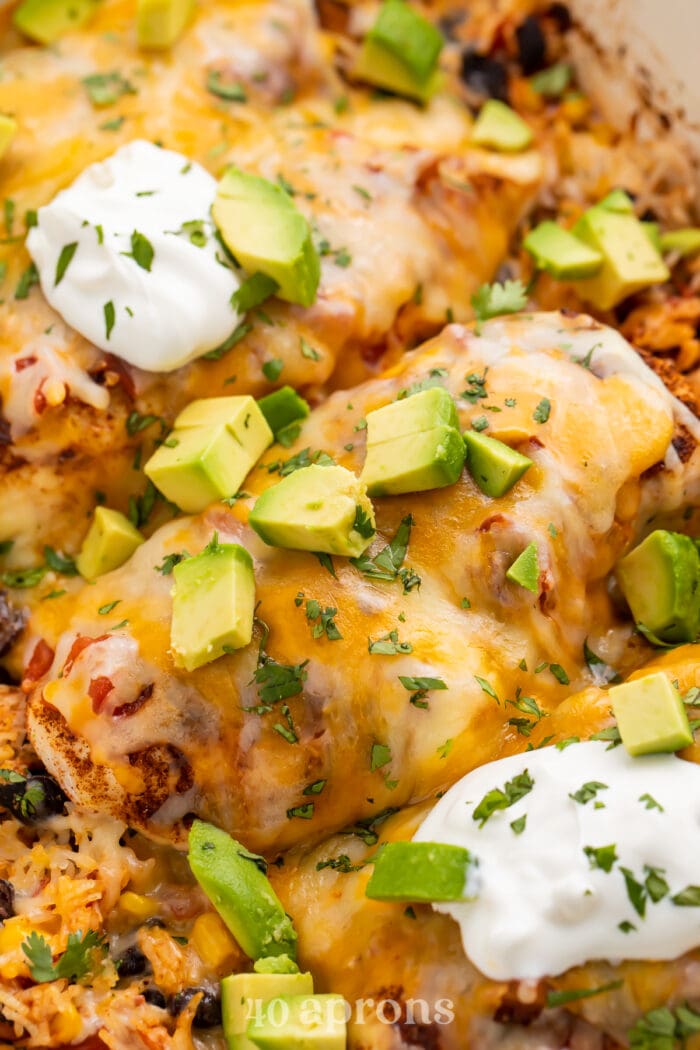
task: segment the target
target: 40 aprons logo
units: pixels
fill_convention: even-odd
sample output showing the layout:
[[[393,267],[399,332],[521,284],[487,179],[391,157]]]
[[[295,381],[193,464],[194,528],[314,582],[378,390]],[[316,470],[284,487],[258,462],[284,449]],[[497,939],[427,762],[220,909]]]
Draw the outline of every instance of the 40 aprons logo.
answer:
[[[331,1029],[341,1022],[363,1025],[379,1023],[387,1025],[428,1025],[432,1024],[449,1025],[454,1019],[453,1001],[449,999],[438,999],[433,1004],[423,999],[361,998],[352,1003],[337,994],[309,996],[300,1004],[296,1015],[303,1026]],[[284,996],[273,1000],[249,999],[246,1021],[262,1022],[263,1016],[266,1024],[275,1028],[284,1028],[290,1023],[290,1007]]]

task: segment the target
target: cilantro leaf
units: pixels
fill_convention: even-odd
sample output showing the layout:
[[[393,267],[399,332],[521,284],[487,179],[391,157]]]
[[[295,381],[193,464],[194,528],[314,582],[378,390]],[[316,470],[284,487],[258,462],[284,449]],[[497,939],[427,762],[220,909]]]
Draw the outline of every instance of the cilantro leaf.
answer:
[[[471,301],[477,321],[482,322],[500,315],[515,313],[525,308],[527,304],[527,290],[520,280],[507,280],[503,283],[483,284],[472,297]]]
[[[355,520],[354,518],[353,529],[359,533],[364,538],[369,538],[374,535],[376,531],[367,512],[358,504],[356,507]]]
[[[375,641],[368,637],[368,650],[371,655],[395,655],[408,654],[412,652],[414,647],[409,643],[399,641],[397,630],[393,630]]]
[[[351,563],[368,578],[392,582],[400,575],[401,568],[407,553],[411,531],[414,521],[412,515],[408,513],[402,520],[393,539],[373,558],[365,554],[357,558],[350,558]],[[420,578],[409,572],[405,578],[401,576],[404,586],[404,592],[407,593],[413,586],[420,586]],[[419,582],[415,584],[416,578]]]
[[[584,783],[578,791],[569,794],[570,798],[584,806],[587,802],[596,797],[598,791],[609,789],[607,785],[601,782],[592,781]]]
[[[591,868],[597,868],[607,873],[611,872],[613,866],[618,859],[615,844],[611,844],[606,846],[596,847],[587,846],[583,847],[583,851],[589,861]]]
[[[100,73],[88,75],[82,79],[82,83],[86,89],[91,102],[95,107],[104,107],[114,103],[125,94],[136,94],[136,88],[116,70],[108,73]]]
[[[93,953],[97,950],[106,951],[104,935],[94,930],[87,930],[84,936],[81,931],[69,934],[66,949],[54,965],[50,945],[42,935],[33,930],[22,944],[22,949],[27,959],[32,978],[39,984],[61,978],[71,981],[81,980],[94,970]]]
[[[479,822],[479,827],[482,828],[494,812],[510,807],[531,791],[535,784],[527,769],[523,773],[516,776],[505,784],[503,789],[495,788],[487,793],[474,809],[472,819]]]
[[[27,959],[30,972],[33,980],[38,983],[54,980],[57,976],[53,961],[51,949],[46,939],[33,929],[22,944],[22,950]]]
[[[66,271],[74,256],[78,246],[78,242],[71,242],[62,247],[57,263],[55,274],[54,287],[58,286],[64,276]]]
[[[573,1002],[593,997],[622,987],[623,983],[623,979],[619,979],[600,986],[591,988],[563,990],[559,991],[551,991],[547,993],[546,1008],[555,1008]]]
[[[242,85],[236,82],[226,82],[223,78],[222,72],[215,70],[210,70],[207,76],[206,87],[209,92],[217,97],[227,101],[233,101],[244,102],[248,99],[246,93]]]
[[[265,655],[261,664],[255,671],[252,679],[258,686],[258,695],[266,706],[300,694],[303,690],[303,685],[309,673],[305,670],[308,660],[296,665],[284,665]]]
[[[131,252],[123,252],[122,254],[131,258],[143,269],[150,272],[154,256],[154,250],[152,245],[145,235],[135,229],[131,235]]]
[[[276,280],[259,271],[246,278],[232,295],[230,300],[231,306],[239,312],[244,313],[259,305],[276,292],[279,286]]]

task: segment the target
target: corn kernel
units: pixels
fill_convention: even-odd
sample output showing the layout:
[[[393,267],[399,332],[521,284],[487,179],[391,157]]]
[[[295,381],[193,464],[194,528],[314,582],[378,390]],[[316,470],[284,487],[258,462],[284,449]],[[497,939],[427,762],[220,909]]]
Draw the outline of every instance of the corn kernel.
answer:
[[[81,1034],[83,1027],[83,1021],[76,1007],[71,1003],[66,1003],[58,1014],[53,1019],[51,1025],[51,1031],[53,1036],[61,1042],[66,1043],[71,1043]]]
[[[12,953],[13,957],[0,964],[0,974],[5,980],[10,980],[27,973],[25,956],[19,950],[29,931],[28,921],[19,915],[6,920],[0,928],[0,956]]]
[[[127,891],[122,893],[119,899],[119,906],[121,910],[139,920],[145,920],[155,915],[158,910],[158,903],[154,900],[141,894],[137,894],[131,891]]]
[[[215,912],[208,912],[198,917],[193,925],[190,939],[190,943],[195,949],[202,960],[213,969],[217,970],[232,959],[237,953],[237,945],[223,922]]]

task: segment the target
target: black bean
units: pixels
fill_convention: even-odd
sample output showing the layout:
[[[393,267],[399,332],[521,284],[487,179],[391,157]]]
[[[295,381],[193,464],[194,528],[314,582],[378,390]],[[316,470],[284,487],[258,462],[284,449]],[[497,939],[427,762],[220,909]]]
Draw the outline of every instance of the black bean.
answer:
[[[3,921],[15,915],[14,904],[14,888],[11,882],[4,879],[0,879],[0,920]]]
[[[147,927],[165,928],[165,922],[161,918],[157,917],[151,917],[145,921],[144,925]]]
[[[207,1028],[213,1027],[221,1023],[221,1005],[220,998],[214,993],[198,987],[192,987],[176,994],[171,1001],[169,1010],[173,1016],[178,1016],[195,995],[201,991],[203,994],[196,1011],[193,1023],[194,1027]]]
[[[519,62],[525,74],[529,75],[543,68],[546,63],[546,41],[539,22],[534,16],[528,16],[516,29]]]
[[[167,999],[163,992],[155,986],[148,986],[142,993],[145,1000],[150,1004],[165,1010],[167,1004]]]
[[[116,961],[118,972],[120,977],[132,977],[144,974],[151,967],[147,958],[137,945],[132,945],[123,952]]]
[[[480,95],[501,100],[507,101],[508,92],[507,88],[508,84],[507,72],[504,64],[497,60],[473,51],[467,51],[462,55],[461,76],[465,83],[471,90]]]
[[[64,811],[66,797],[58,783],[48,774],[30,775],[26,780],[12,781],[0,784],[0,806],[7,808],[19,822],[30,825],[41,823],[50,817]]]

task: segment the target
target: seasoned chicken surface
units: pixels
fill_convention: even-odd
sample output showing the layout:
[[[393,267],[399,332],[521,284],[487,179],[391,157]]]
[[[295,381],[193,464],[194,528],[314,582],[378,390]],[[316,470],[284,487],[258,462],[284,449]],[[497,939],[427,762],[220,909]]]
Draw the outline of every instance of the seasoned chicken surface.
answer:
[[[312,968],[327,989],[340,989],[350,1003],[367,1002],[361,1023],[357,1014],[352,1032],[353,1045],[364,1050],[387,1050],[410,1045],[436,1046],[443,1050],[472,1046],[485,1050],[503,1046],[527,1049],[607,1045],[603,1040],[622,1040],[640,1015],[658,1007],[675,1007],[700,995],[699,955],[696,950],[672,962],[595,962],[569,970],[560,977],[540,981],[500,982],[487,980],[465,957],[457,924],[448,916],[436,913],[427,905],[380,902],[364,897],[372,860],[383,843],[411,838],[431,807],[429,802],[333,837],[312,850],[287,854],[283,867],[269,869],[276,888],[298,925],[302,963]],[[552,745],[577,738],[583,740],[613,725],[607,692],[594,686],[567,698],[533,733],[531,741],[536,748],[546,738]],[[684,693],[700,684],[700,648],[696,644],[653,659],[638,675],[664,669]],[[565,1009],[547,1008],[547,992],[598,989],[601,994],[569,1002]],[[400,1010],[393,1025],[382,1024],[381,1015],[393,1017],[396,1012],[390,1004],[377,1014],[375,1006],[383,1000],[397,1001]],[[700,747],[696,743],[682,755],[691,762],[700,762]],[[440,1010],[449,1000],[454,1016],[449,1023]],[[523,738],[512,740],[505,748],[525,749]]]
[[[675,449],[678,434],[698,435],[698,423],[618,335],[584,316],[548,314],[491,321],[476,332],[453,325],[380,378],[332,396],[312,413],[292,449],[271,448],[246,481],[244,498],[163,527],[122,569],[40,604],[27,633],[25,687],[31,689],[30,730],[39,755],[76,801],[113,812],[155,836],[179,838],[185,816],[195,813],[244,838],[252,849],[272,852],[370,818],[380,811],[425,799],[517,741],[521,744],[571,690],[591,682],[583,643],[623,670],[643,663],[648,651],[619,612],[609,593],[608,576],[619,557],[653,524],[674,523],[698,496],[700,454],[692,440]],[[376,500],[378,534],[369,558],[393,542],[396,572],[384,581],[339,557],[321,562],[312,554],[268,548],[245,523],[255,496],[295,466],[324,455],[357,471],[363,462],[365,414],[424,381],[443,383],[457,399],[462,427],[476,422],[528,454],[534,464],[519,484],[500,500],[485,497],[467,474],[447,489]],[[170,650],[172,555],[201,550],[214,535],[244,545],[254,559],[258,620],[253,643],[189,674],[175,667]],[[516,555],[534,541],[541,567],[537,595],[507,581],[504,574]],[[449,688],[416,705],[398,676],[440,676]],[[305,604],[314,599],[333,618],[341,638],[313,632]],[[308,806],[308,786],[324,780],[324,791]],[[285,686],[269,686],[268,667],[278,669]],[[521,698],[537,696],[534,709]]]
[[[15,46],[4,59],[0,111],[13,111],[20,128],[11,154],[3,160],[2,193],[14,203],[0,258],[6,265],[4,304],[0,305],[0,392],[4,424],[0,540],[15,540],[9,564],[16,568],[35,564],[44,543],[73,553],[79,548],[96,494],[121,510],[144,493],[144,478],[133,466],[138,447],[148,448],[186,403],[198,396],[262,392],[272,384],[262,366],[275,360],[280,381],[310,391],[357,382],[403,349],[438,331],[448,317],[463,321],[471,314],[470,295],[494,274],[516,225],[542,182],[545,167],[537,149],[517,157],[493,158],[469,144],[472,123],[468,110],[441,96],[423,111],[398,99],[375,99],[340,82],[328,60],[333,44],[318,29],[310,5],[300,0],[202,5],[182,41],[166,57],[134,50],[132,5],[122,0],[105,0],[88,29],[66,36],[54,49]],[[322,257],[322,279],[317,301],[307,309],[273,300],[249,316],[230,351],[162,376],[136,369],[88,343],[50,308],[37,285],[23,286],[30,261],[24,245],[25,215],[43,205],[91,164],[134,139],[149,139],[200,163],[217,177],[231,163],[283,184],[310,221]],[[87,77],[118,70],[112,104],[91,105]],[[231,84],[240,85],[243,100],[231,101],[221,96]],[[159,504],[153,520],[169,516]]]

